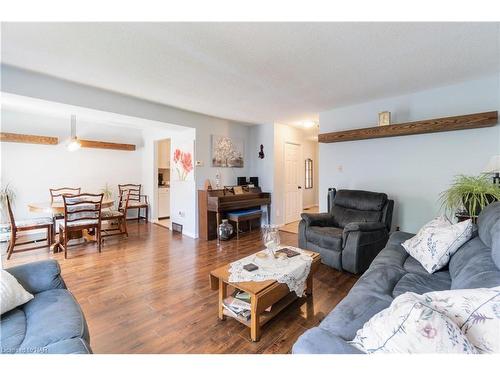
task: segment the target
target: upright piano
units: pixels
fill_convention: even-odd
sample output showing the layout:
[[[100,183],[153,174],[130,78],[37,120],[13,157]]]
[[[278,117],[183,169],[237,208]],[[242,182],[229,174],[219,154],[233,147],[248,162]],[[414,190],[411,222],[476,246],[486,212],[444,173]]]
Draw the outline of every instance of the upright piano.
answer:
[[[200,238],[207,240],[217,239],[217,228],[224,216],[226,212],[242,209],[259,208],[264,205],[267,206],[267,212],[268,224],[270,221],[270,215],[271,193],[264,192],[258,187],[252,187],[240,194],[235,194],[233,190],[229,189],[203,190],[198,190],[199,234]]]

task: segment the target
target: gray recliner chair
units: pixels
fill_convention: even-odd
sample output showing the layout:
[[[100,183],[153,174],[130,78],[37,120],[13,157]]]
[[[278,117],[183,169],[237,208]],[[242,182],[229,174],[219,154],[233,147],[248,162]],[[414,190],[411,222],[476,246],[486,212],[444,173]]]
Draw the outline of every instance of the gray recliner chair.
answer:
[[[391,226],[394,201],[389,199],[385,193],[379,193],[357,190],[337,190],[331,203],[330,212],[326,213],[312,214],[302,213],[302,219],[299,225],[299,247],[321,253],[323,263],[336,269],[343,270],[356,274],[364,273],[372,261],[387,243]]]

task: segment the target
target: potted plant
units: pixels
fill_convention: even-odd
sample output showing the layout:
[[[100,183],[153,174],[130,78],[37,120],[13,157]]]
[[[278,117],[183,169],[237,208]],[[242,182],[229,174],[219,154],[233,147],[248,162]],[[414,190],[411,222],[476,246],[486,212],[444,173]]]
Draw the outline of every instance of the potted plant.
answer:
[[[9,198],[11,205],[13,204],[15,197],[15,193],[13,189],[10,185],[11,184],[6,184],[0,188],[0,200],[1,218],[1,222],[3,223],[8,222],[7,203],[7,197]]]
[[[113,195],[113,193],[111,187],[110,187],[107,182],[104,187],[101,189],[101,193],[103,193],[103,198],[106,199],[111,199]]]
[[[451,213],[456,213],[462,210],[470,217],[477,217],[483,208],[489,204],[500,199],[500,188],[496,185],[492,183],[488,176],[484,175],[475,176],[457,175],[449,189],[441,193],[440,199],[444,208]]]

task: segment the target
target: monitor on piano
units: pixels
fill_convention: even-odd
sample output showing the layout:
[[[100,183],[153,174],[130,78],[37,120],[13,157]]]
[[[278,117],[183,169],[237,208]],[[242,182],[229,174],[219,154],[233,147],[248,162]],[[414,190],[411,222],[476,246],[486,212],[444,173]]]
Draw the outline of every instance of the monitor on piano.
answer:
[[[217,229],[218,225],[225,216],[227,212],[243,209],[256,208],[263,206],[267,206],[267,219],[270,223],[270,215],[271,193],[264,192],[258,187],[253,187],[244,190],[242,194],[235,194],[232,189],[202,190],[198,190],[199,237],[203,239],[210,240],[217,238]]]

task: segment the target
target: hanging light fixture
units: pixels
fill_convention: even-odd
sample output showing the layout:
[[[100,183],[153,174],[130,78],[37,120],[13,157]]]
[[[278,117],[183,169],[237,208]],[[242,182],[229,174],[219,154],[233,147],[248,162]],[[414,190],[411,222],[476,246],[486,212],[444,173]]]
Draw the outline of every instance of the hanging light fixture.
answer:
[[[81,148],[81,144],[79,141],[76,136],[76,117],[75,115],[71,115],[71,137],[70,141],[67,146],[68,151],[75,151]]]

